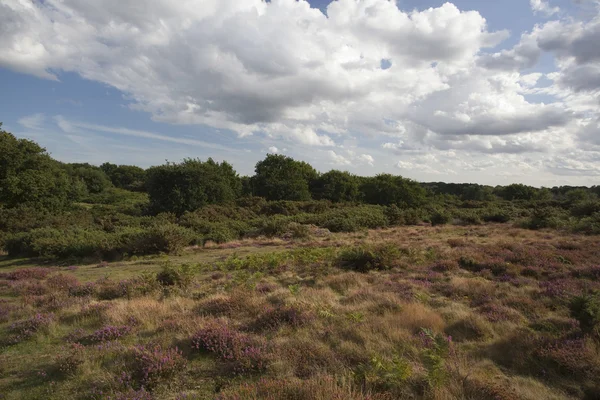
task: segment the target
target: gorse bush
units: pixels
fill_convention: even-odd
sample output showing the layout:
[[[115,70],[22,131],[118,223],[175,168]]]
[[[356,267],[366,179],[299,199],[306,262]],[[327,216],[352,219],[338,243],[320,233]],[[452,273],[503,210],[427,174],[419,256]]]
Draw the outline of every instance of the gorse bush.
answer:
[[[367,272],[371,270],[385,270],[393,268],[400,255],[399,249],[394,244],[386,244],[375,246],[359,246],[343,250],[338,257],[337,262],[340,267],[344,269],[348,269],[360,272]]]

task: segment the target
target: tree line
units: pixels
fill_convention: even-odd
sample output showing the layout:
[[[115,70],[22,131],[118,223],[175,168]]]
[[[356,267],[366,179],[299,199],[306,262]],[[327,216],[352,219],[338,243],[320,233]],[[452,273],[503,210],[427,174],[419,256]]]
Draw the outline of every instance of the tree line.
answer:
[[[287,200],[292,201],[327,200],[335,203],[344,202],[361,203],[408,208],[421,207],[435,196],[477,201],[491,201],[498,199],[513,201],[554,200],[584,201],[600,195],[600,186],[537,188],[521,184],[494,187],[476,184],[434,183],[421,183],[397,175],[381,174],[371,177],[364,177],[337,170],[320,173],[309,164],[284,155],[270,154],[256,164],[254,176],[240,176],[230,163],[212,160],[186,159],[178,163],[171,162],[145,169],[136,166],[105,163],[97,167],[86,163],[63,163],[52,158],[42,146],[30,140],[20,139],[2,129],[0,124],[0,205],[6,208],[28,206],[60,211],[75,202],[85,202],[93,196],[115,189],[147,193],[149,198],[148,213],[170,212],[178,215],[210,205],[229,204],[242,197],[261,197],[270,201]]]

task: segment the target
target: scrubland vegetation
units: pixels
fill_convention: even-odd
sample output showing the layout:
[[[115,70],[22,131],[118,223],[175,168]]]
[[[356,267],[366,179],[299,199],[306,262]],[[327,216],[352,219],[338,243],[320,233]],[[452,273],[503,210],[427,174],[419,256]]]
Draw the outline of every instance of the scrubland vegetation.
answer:
[[[66,164],[54,160],[36,144],[0,131],[0,284],[0,398],[13,399],[578,399],[600,399],[600,188],[535,188],[517,184],[501,187],[466,184],[420,183],[396,176],[359,177],[338,171],[319,174],[308,164],[272,154],[258,163],[254,177],[240,177],[227,162],[188,160],[145,169],[130,166]]]

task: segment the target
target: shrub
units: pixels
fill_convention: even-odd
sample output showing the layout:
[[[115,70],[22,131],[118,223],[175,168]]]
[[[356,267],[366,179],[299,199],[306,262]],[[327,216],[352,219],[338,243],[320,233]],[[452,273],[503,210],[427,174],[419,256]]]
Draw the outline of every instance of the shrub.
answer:
[[[600,334],[600,296],[597,294],[592,295],[588,294],[573,297],[569,305],[570,313],[572,317],[579,321],[581,329],[585,332],[589,333]]]
[[[76,372],[80,365],[85,362],[84,352],[84,348],[81,344],[77,343],[70,343],[69,347],[61,352],[57,357],[55,361],[56,367],[61,374],[68,375],[72,375]]]
[[[87,337],[88,341],[93,342],[103,342],[116,340],[127,334],[131,332],[132,328],[131,326],[117,326],[109,325],[101,328],[97,330]]]
[[[432,226],[448,224],[450,222],[451,218],[451,217],[448,213],[444,211],[439,210],[430,215],[430,219]]]
[[[167,380],[171,378],[185,367],[186,363],[181,351],[177,348],[173,348],[163,349],[159,344],[152,344],[148,345],[140,345],[135,347],[132,352],[134,368],[134,378],[144,386],[151,388],[163,380]]]
[[[214,322],[200,329],[192,338],[192,347],[196,349],[210,351],[224,361],[232,363],[234,371],[238,372],[261,371],[267,368],[268,358],[266,354],[266,347],[264,343],[232,328],[224,322]]]
[[[54,314],[45,314],[39,313],[28,319],[18,321],[9,326],[9,332],[13,334],[9,339],[10,342],[17,343],[28,339],[41,332],[47,332],[51,324],[54,320]]]
[[[116,245],[114,236],[101,230],[87,229],[75,226],[66,229],[46,228],[38,228],[26,233],[17,234],[7,239],[6,248],[10,256],[27,256],[53,258],[80,257],[92,257],[99,258],[115,249]]]
[[[360,272],[367,272],[370,270],[382,270],[391,269],[395,264],[400,255],[399,249],[395,246],[391,244],[386,244],[372,247],[366,246],[361,246],[345,249],[340,254],[337,261],[339,266],[344,269],[354,270]]]
[[[192,270],[189,265],[185,264],[175,267],[169,263],[164,263],[161,270],[156,275],[156,281],[163,286],[177,286],[183,289],[188,288],[191,284],[193,280],[194,275]]]
[[[295,306],[285,306],[281,307],[269,307],[251,324],[250,329],[257,330],[263,330],[276,329],[283,325],[286,325],[294,327],[299,327],[304,325],[313,319],[313,316],[309,313]]]
[[[506,211],[498,209],[489,209],[483,212],[482,219],[486,222],[490,222],[505,223],[511,220],[511,215]]]
[[[33,267],[31,268],[23,268],[7,273],[0,273],[0,278],[9,280],[13,281],[28,280],[42,280],[46,278],[53,270],[49,268],[37,267]]]
[[[155,254],[163,252],[166,253],[179,253],[195,239],[196,235],[192,230],[173,223],[158,223],[153,225],[145,231],[141,232],[135,237],[131,239],[131,243],[127,244],[129,254]]]
[[[549,207],[535,208],[532,215],[530,218],[523,222],[523,227],[529,229],[536,230],[546,228],[551,228],[555,229],[560,227],[564,225],[564,215],[558,210],[554,208]]]

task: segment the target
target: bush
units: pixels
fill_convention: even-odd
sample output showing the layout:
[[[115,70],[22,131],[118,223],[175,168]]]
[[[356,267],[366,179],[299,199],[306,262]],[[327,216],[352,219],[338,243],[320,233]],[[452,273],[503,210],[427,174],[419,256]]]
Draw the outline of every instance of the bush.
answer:
[[[572,299],[569,306],[571,317],[579,321],[582,331],[588,333],[592,333],[596,335],[600,334],[600,295],[596,294],[591,295],[585,294],[586,295],[577,296]]]
[[[523,227],[525,228],[534,230],[546,228],[551,228],[555,229],[561,227],[566,223],[564,221],[565,217],[561,211],[557,209],[548,207],[543,207],[541,208],[537,208],[533,211],[533,215],[523,223]]]
[[[173,223],[168,223],[155,224],[145,231],[140,232],[129,239],[129,243],[125,244],[129,254],[156,254],[162,252],[172,254],[178,254],[196,238],[196,234],[191,230]]]
[[[183,289],[188,288],[191,284],[193,280],[194,275],[192,270],[190,266],[186,264],[176,267],[173,266],[169,263],[164,263],[161,270],[156,274],[156,281],[164,286],[177,286]]]
[[[365,246],[361,246],[347,249],[342,251],[338,257],[337,261],[339,266],[344,269],[348,269],[360,272],[367,272],[371,270],[382,270],[391,269],[395,264],[400,255],[399,249],[391,244],[386,244],[373,247]]]
[[[506,211],[499,209],[489,209],[483,212],[482,219],[486,222],[505,223],[511,220],[511,215]]]
[[[67,229],[61,230],[53,228],[40,228],[32,230],[29,232],[14,235],[7,240],[6,249],[11,256],[26,256],[56,258],[79,257],[90,257],[99,258],[108,253],[115,248],[116,242],[114,236],[103,231],[87,229],[78,227],[72,227]]]
[[[18,343],[28,339],[40,332],[47,332],[51,324],[54,320],[54,314],[45,314],[39,313],[28,319],[18,321],[9,326],[9,332],[13,335],[8,339],[12,343]]]
[[[224,322],[214,322],[200,329],[191,339],[193,348],[196,349],[210,351],[224,361],[232,362],[234,371],[238,372],[261,371],[266,369],[268,362],[265,345],[262,341],[256,340],[248,335],[233,329]]]
[[[187,362],[183,357],[182,352],[177,348],[164,349],[158,344],[151,344],[149,345],[140,345],[135,347],[132,352],[132,361],[134,372],[134,379],[142,385],[151,389],[163,380],[167,381],[184,368]]]
[[[431,224],[434,226],[447,224],[451,221],[451,217],[448,213],[444,211],[438,210],[433,213],[430,217]]]

